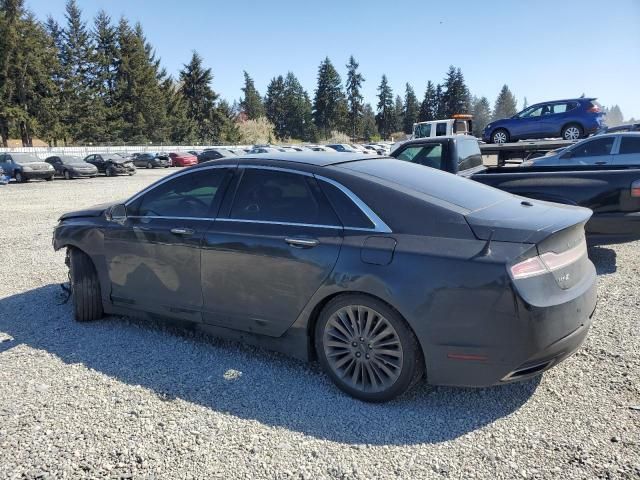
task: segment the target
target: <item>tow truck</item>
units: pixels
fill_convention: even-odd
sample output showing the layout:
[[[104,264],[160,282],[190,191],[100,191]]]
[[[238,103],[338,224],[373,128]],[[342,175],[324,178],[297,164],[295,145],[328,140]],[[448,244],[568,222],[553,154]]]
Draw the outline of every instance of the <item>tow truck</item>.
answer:
[[[392,152],[405,142],[414,139],[447,136],[459,134],[466,135],[472,135],[472,120],[473,116],[469,114],[454,114],[451,118],[438,120],[419,122],[413,124],[413,133],[403,140],[393,144],[390,150]]]

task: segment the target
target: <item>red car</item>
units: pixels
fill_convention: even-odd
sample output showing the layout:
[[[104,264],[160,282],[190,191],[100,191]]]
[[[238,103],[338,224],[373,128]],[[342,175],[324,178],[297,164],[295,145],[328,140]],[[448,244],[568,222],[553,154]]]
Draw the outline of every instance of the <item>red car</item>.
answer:
[[[170,152],[169,157],[171,158],[172,166],[175,167],[184,167],[194,165],[198,163],[197,157],[187,152]]]

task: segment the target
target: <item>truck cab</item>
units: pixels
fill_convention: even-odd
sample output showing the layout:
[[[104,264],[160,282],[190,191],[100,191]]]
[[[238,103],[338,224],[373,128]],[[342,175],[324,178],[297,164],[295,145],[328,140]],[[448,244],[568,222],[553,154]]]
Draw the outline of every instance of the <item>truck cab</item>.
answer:
[[[449,137],[455,135],[472,135],[472,115],[464,114],[456,114],[451,117],[453,118],[413,123],[413,132],[406,140],[396,143],[391,147],[391,151],[394,151],[407,140],[413,140],[422,138],[445,137]]]

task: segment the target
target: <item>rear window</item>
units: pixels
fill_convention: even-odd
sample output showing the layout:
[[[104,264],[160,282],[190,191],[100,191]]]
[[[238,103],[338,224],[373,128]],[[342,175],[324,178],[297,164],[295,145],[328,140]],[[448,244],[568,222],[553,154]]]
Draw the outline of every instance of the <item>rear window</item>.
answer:
[[[472,211],[480,209],[512,197],[511,195],[477,182],[431,168],[427,168],[417,164],[395,159],[378,159],[351,162],[340,165],[339,167],[378,178],[397,185],[435,198],[463,208]]]
[[[447,134],[447,124],[446,122],[436,123],[436,136],[446,136]]]
[[[621,154],[640,154],[640,136],[634,137],[629,136],[625,136],[621,138],[621,144],[619,152]]]

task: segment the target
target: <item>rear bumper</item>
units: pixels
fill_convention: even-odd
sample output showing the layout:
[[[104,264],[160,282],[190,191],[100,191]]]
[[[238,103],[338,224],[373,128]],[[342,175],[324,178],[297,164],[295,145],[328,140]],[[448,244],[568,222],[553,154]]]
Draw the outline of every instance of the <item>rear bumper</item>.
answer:
[[[630,212],[628,213],[619,212],[615,213],[594,214],[586,225],[586,231],[588,240],[590,244],[609,244],[626,242],[640,239],[640,212]]]
[[[427,364],[427,376],[429,384],[471,387],[486,387],[529,379],[551,368],[574,353],[584,341],[591,325],[596,303],[596,280],[594,271],[580,293],[566,302],[540,307],[532,306],[516,295],[516,309],[509,325],[504,324],[499,328],[495,325],[474,326],[479,330],[465,332],[469,339],[467,345],[433,345],[435,355],[426,355],[430,360]],[[491,331],[492,340],[483,345],[474,344],[473,339],[485,335],[487,331]]]

